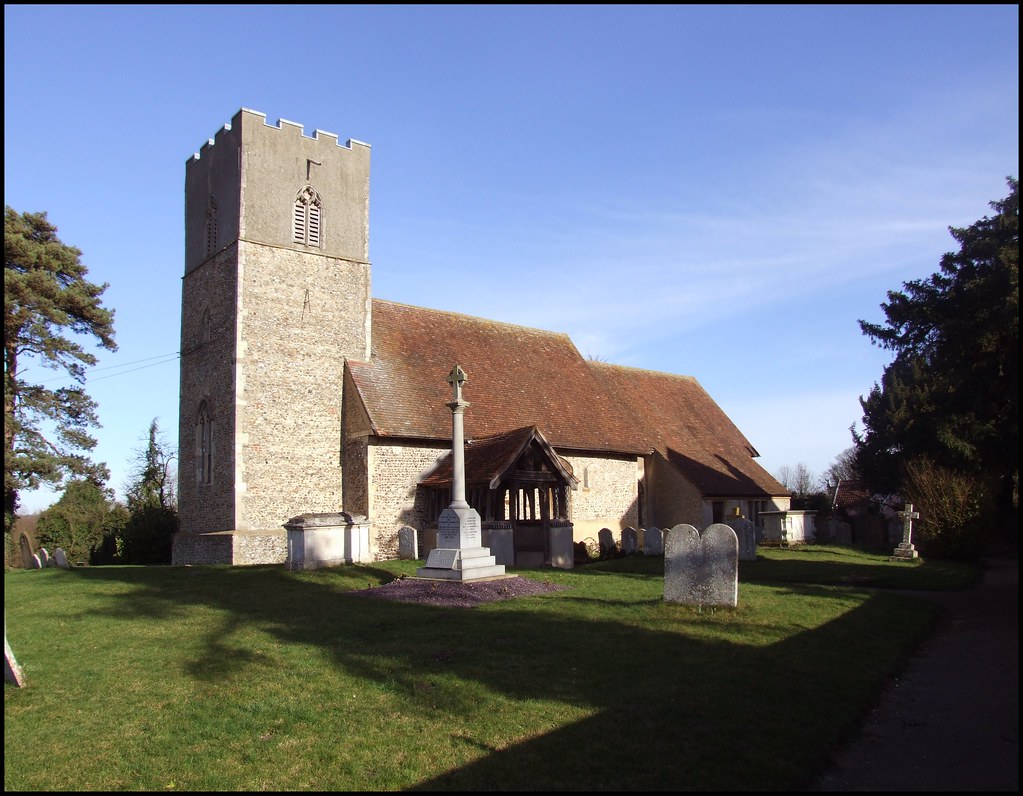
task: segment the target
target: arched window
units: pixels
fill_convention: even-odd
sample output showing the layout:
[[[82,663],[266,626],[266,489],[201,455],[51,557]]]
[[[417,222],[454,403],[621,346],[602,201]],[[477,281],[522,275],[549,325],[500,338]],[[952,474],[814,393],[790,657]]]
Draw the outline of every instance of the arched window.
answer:
[[[316,191],[307,184],[299,193],[294,203],[293,216],[293,242],[319,248],[321,237],[321,200]]]
[[[198,412],[196,432],[196,457],[197,461],[196,472],[197,483],[212,484],[213,450],[213,420],[209,405],[206,401],[202,401]]]
[[[200,334],[200,343],[208,343],[211,338],[211,316],[208,308],[204,309],[201,321]]]
[[[206,254],[207,256],[215,252],[217,248],[217,212],[216,203],[213,195],[210,194],[206,216]]]

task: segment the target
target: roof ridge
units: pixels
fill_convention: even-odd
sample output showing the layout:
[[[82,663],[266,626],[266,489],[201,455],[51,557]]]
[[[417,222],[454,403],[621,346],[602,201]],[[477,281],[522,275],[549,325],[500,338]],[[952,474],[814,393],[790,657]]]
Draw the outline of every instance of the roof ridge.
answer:
[[[430,313],[446,315],[497,326],[504,326],[542,334],[564,337],[571,341],[571,337],[565,332],[555,331],[504,321],[495,320],[452,310],[443,310],[378,298],[373,298],[372,302],[392,305],[398,307],[404,307]]]
[[[648,368],[644,368],[594,360],[588,360],[588,364],[622,370],[628,370],[676,379],[682,379],[699,383],[695,376],[683,374],[677,374],[665,371],[656,370]]]

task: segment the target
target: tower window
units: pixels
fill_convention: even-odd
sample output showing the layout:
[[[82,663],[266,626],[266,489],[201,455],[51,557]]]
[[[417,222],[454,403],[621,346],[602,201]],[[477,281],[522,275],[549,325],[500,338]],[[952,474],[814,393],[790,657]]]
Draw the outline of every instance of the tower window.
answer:
[[[196,431],[197,456],[196,477],[198,483],[212,484],[213,448],[213,420],[208,403],[204,401],[199,409]]]
[[[217,247],[217,212],[216,203],[214,197],[210,194],[206,217],[206,254],[207,256],[215,252]]]
[[[319,195],[308,184],[299,193],[295,201],[293,211],[293,242],[319,248],[321,239],[321,201]]]

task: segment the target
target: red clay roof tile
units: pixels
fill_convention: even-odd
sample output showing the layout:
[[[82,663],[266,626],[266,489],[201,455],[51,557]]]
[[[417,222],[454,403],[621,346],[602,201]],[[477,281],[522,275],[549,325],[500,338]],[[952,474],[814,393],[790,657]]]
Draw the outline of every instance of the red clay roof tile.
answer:
[[[708,496],[787,495],[785,488],[753,460],[756,450],[694,378],[584,360],[566,334],[497,322],[462,314],[428,309],[374,299],[372,305],[372,356],[369,362],[348,361],[349,370],[366,407],[375,435],[450,441],[452,389],[445,378],[456,363],[468,374],[463,397],[470,402],[464,421],[465,439],[493,437],[536,426],[556,450],[598,451],[645,455],[656,449]]]

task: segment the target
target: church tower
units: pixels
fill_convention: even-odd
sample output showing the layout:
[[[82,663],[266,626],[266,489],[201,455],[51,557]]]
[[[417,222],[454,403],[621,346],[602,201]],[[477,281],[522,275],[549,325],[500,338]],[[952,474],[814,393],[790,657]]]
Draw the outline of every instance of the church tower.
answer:
[[[285,521],[301,513],[341,511],[342,379],[345,358],[368,360],[370,352],[371,271],[368,254],[370,145],[352,140],[341,146],[336,135],[318,130],[309,137],[298,124],[281,120],[274,127],[263,114],[243,109],[185,164],[185,270],[182,289],[178,486],[180,529],[174,544],[173,563],[280,563],[286,559]]]

